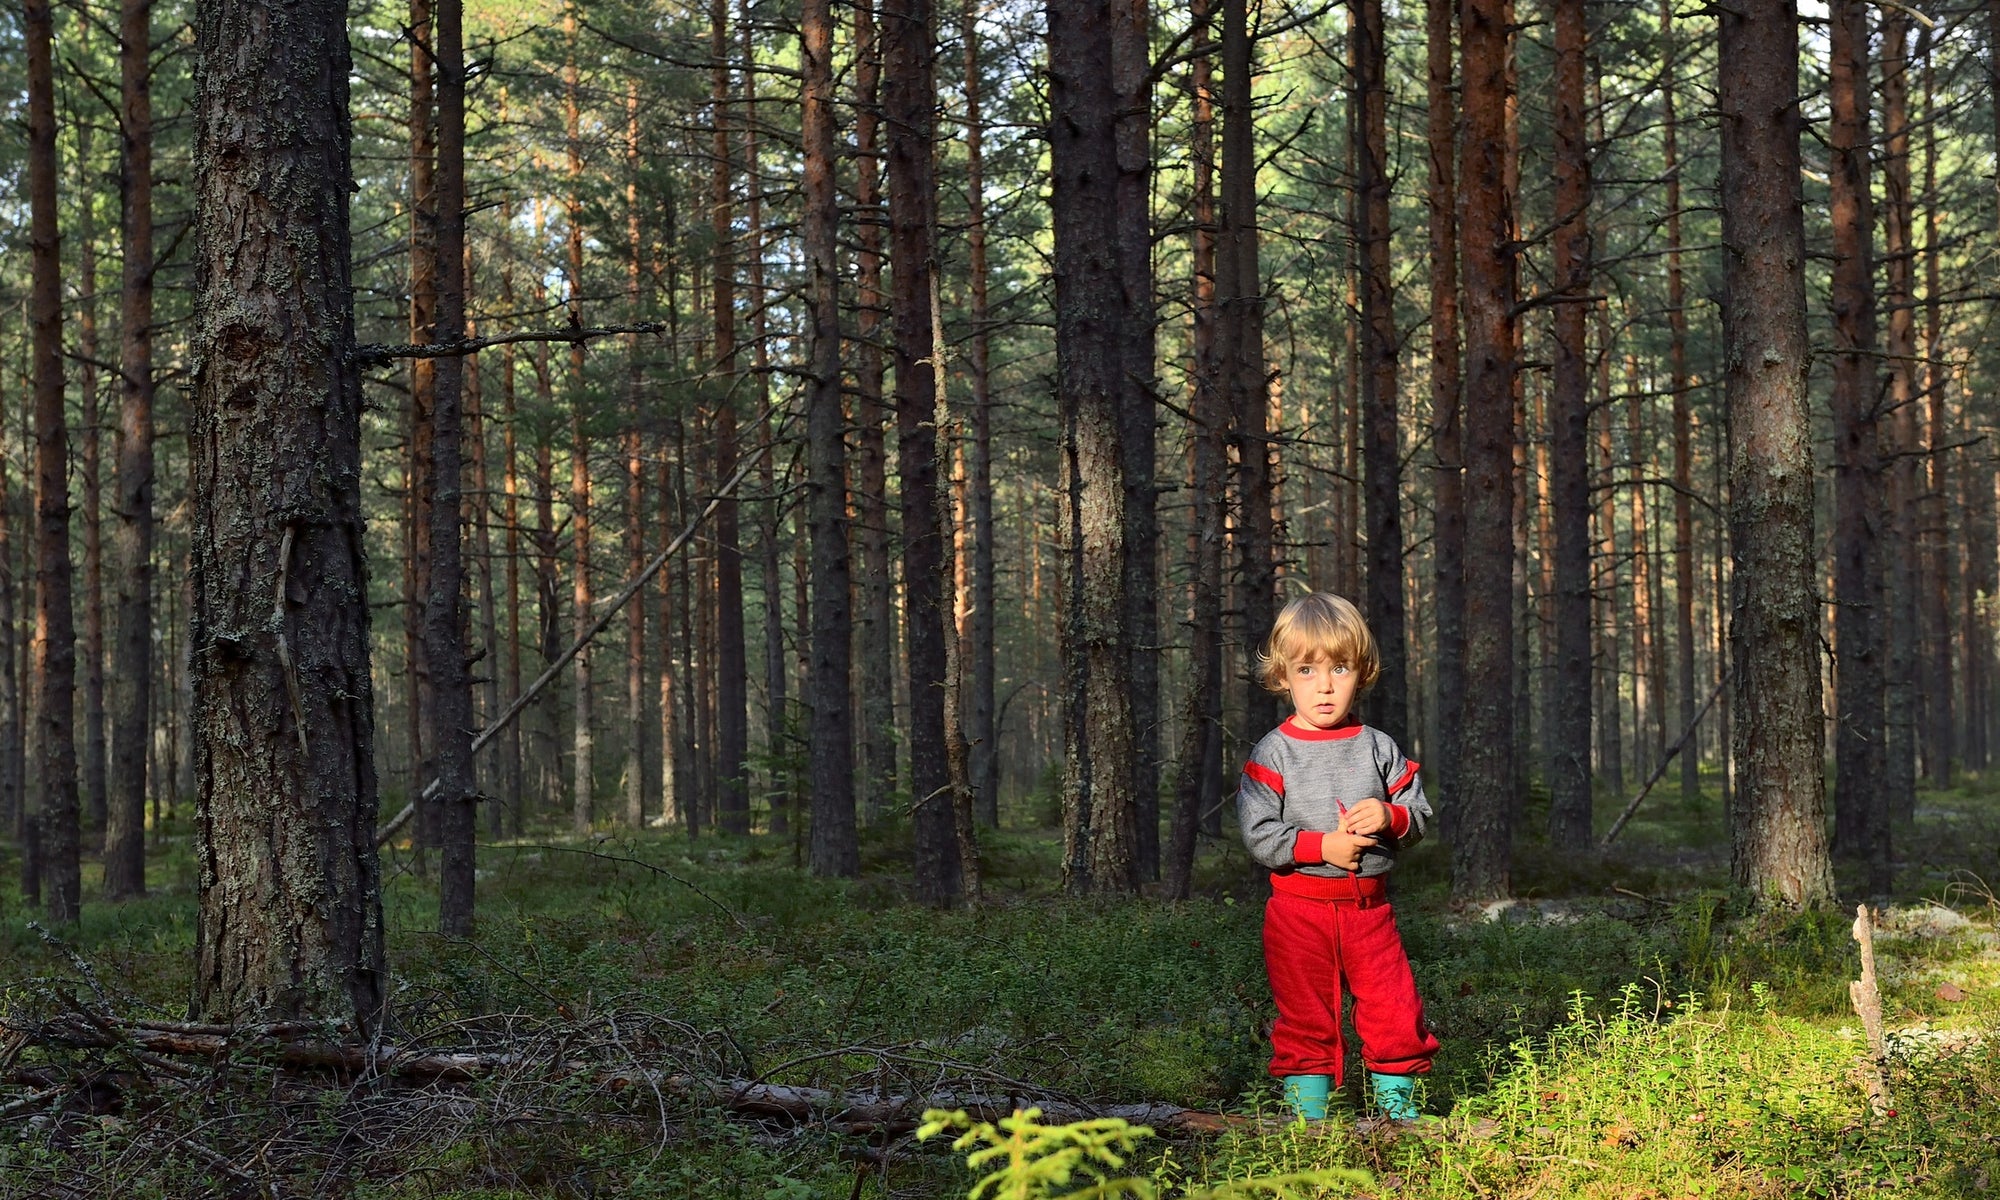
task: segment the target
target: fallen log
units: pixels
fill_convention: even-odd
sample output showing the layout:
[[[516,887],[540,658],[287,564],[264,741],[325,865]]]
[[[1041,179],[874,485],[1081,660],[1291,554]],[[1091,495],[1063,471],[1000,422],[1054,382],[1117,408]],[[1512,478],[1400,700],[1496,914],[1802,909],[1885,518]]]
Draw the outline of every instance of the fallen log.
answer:
[[[855,1136],[892,1137],[915,1131],[927,1109],[963,1110],[974,1119],[992,1121],[1029,1107],[1040,1108],[1045,1121],[1060,1123],[1113,1116],[1168,1134],[1211,1134],[1251,1122],[1249,1118],[1207,1112],[1164,1103],[1087,1104],[1025,1093],[940,1090],[922,1094],[852,1092],[741,1079],[712,1079],[625,1063],[499,1051],[441,1051],[389,1044],[361,1045],[297,1037],[300,1026],[273,1025],[233,1030],[218,1026],[116,1021],[100,1016],[88,1021],[67,1014],[39,1024],[9,1018],[1,1026],[41,1044],[74,1049],[124,1050],[217,1062],[234,1057],[294,1072],[328,1074],[346,1078],[384,1078],[417,1085],[466,1083],[492,1077],[533,1077],[550,1082],[582,1079],[610,1094],[641,1088],[755,1119],[816,1126]],[[46,1093],[51,1078],[39,1070],[32,1078]]]

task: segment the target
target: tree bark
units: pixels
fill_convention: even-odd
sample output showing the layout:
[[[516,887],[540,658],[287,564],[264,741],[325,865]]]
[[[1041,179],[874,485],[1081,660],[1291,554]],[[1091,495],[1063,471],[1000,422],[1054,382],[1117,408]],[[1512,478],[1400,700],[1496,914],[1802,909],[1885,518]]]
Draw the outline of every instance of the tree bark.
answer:
[[[1082,737],[1069,747],[1076,795],[1067,800],[1065,886],[1071,890],[1132,891],[1143,869],[1136,856],[1135,737],[1126,599],[1125,459],[1121,453],[1122,379],[1127,312],[1120,220],[1119,88],[1102,64],[1111,60],[1122,10],[1110,0],[1053,0],[1047,5],[1058,400],[1062,414],[1064,458],[1071,488],[1067,534],[1071,546],[1069,604],[1066,614],[1066,674],[1081,681],[1082,711],[1066,718]]]
[[[1453,46],[1456,0],[1426,0],[1428,176],[1426,197],[1429,231],[1430,390],[1435,483],[1433,533],[1436,695],[1431,777],[1442,794],[1456,796],[1461,756],[1465,658],[1464,518],[1459,317],[1457,179],[1458,129]]]
[[[79,919],[81,900],[79,802],[73,717],[75,658],[67,480],[68,451],[62,355],[61,273],[57,213],[58,167],[52,55],[53,23],[48,0],[26,0],[25,19],[28,97],[31,280],[28,309],[31,338],[35,456],[35,516],[34,561],[37,595],[32,664],[41,833],[41,884],[48,919],[65,925]]]
[[[1592,185],[1586,119],[1587,20],[1584,0],[1558,0],[1555,6],[1555,209],[1559,222],[1553,236],[1555,286],[1561,289],[1554,315],[1553,413],[1550,434],[1550,518],[1554,543],[1552,619],[1555,657],[1548,724],[1550,813],[1549,844],[1579,849],[1592,844],[1591,717],[1591,573],[1589,467],[1589,372],[1587,324],[1593,253],[1590,219]]]
[[[1150,0],[1111,0],[1110,69],[1115,97],[1114,130],[1117,157],[1116,232],[1123,321],[1117,347],[1121,358],[1114,381],[1118,406],[1118,448],[1121,454],[1123,611],[1120,638],[1129,661],[1133,728],[1132,781],[1134,840],[1131,850],[1139,880],[1157,880],[1160,875],[1159,812],[1160,672],[1157,570],[1159,526],[1156,504],[1156,317],[1154,293],[1152,195],[1152,5]]]
[[[220,0],[197,11],[196,220],[198,280],[191,348],[195,385],[190,421],[191,572],[199,890],[194,1010],[208,1020],[324,1019],[349,1024],[364,1040],[377,1027],[387,995],[374,825],[377,810],[360,473],[360,374],[349,363],[354,342],[349,265],[349,57],[345,4],[332,0],[276,6],[265,0]]]
[[[572,616],[574,637],[580,640],[593,619],[591,443],[584,347],[579,341],[570,347],[569,402],[571,420],[570,495],[574,563]],[[565,10],[564,28],[567,45],[564,76],[568,194],[565,200],[568,265],[568,313],[572,324],[582,325],[584,250],[582,182],[583,173],[578,93],[577,8],[573,1]],[[588,645],[576,656],[572,700],[572,832],[587,837],[594,825],[594,703],[590,649]]]
[[[1722,135],[1720,188],[1725,256],[1724,381],[1732,444],[1730,517],[1735,564],[1732,606],[1736,757],[1743,771],[1732,811],[1732,876],[1759,901],[1796,907],[1831,903],[1833,886],[1824,837],[1821,690],[1813,526],[1813,465],[1806,388],[1808,357],[1799,145],[1798,14],[1792,0],[1742,0],[1721,12],[1718,104]]]
[[[1924,340],[1927,453],[1919,470],[1924,495],[1918,507],[1921,524],[1918,540],[1920,595],[1919,606],[1924,686],[1920,712],[1919,737],[1928,783],[1939,789],[1951,786],[1953,760],[1959,755],[1951,701],[1953,668],[1949,610],[1957,562],[1949,552],[1949,477],[1947,375],[1944,362],[1937,180],[1938,111],[1935,98],[1934,31],[1928,24],[1919,31],[1918,54],[1923,66],[1922,88],[1925,120],[1923,201],[1925,218],[1925,329]]]
[[[1666,221],[1669,346],[1669,386],[1672,394],[1674,506],[1674,551],[1677,685],[1680,729],[1695,729],[1697,697],[1693,607],[1695,597],[1692,454],[1692,412],[1687,358],[1688,324],[1682,260],[1682,195],[1677,126],[1677,78],[1680,67],[1680,51],[1673,24],[1673,0],[1661,0],[1661,39],[1665,43],[1662,85],[1662,127],[1667,206]],[[1691,731],[1681,758],[1682,799],[1691,804],[1699,799],[1700,735]]]
[[[1184,899],[1190,894],[1198,833],[1204,828],[1204,815],[1220,807],[1222,739],[1222,560],[1226,495],[1224,434],[1228,426],[1227,410],[1217,376],[1216,346],[1213,94],[1211,84],[1211,17],[1208,0],[1194,0],[1191,44],[1194,135],[1192,153],[1194,219],[1190,230],[1194,301],[1194,394],[1188,431],[1192,512],[1188,627],[1191,644],[1179,751],[1174,812],[1166,863],[1166,890],[1169,898]]]
[[[932,427],[936,403],[929,279],[936,268],[936,194],[934,161],[936,36],[932,0],[911,0],[899,10],[883,12],[883,120],[886,125],[892,325],[903,545],[905,632],[910,714],[908,733],[914,815],[916,893],[922,902],[941,905],[959,898],[961,880],[945,742],[944,696],[948,611],[940,570],[944,554],[937,521],[939,484]]]
[[[436,360],[432,409],[434,490],[428,506],[431,561],[424,610],[424,648],[432,686],[426,735],[436,766],[439,787],[434,801],[440,852],[440,928],[447,936],[470,937],[473,931],[478,788],[472,762],[473,706],[467,647],[462,527],[465,357],[447,355]],[[462,29],[462,0],[436,0],[434,42],[438,119],[436,192],[437,320],[431,338],[446,343],[463,340],[465,329],[465,70]]]
[[[91,177],[94,133],[90,122],[79,117],[74,124],[78,182],[84,201],[77,206],[77,239],[80,282],[77,311],[77,338],[81,444],[76,469],[80,491],[78,510],[82,520],[82,625],[80,642],[82,743],[80,762],[81,802],[81,834],[101,846],[106,827],[106,764],[104,690],[101,396],[98,363],[101,359],[98,324],[99,264]],[[78,32],[79,54],[90,54],[90,26],[86,23]]]
[[[438,843],[438,805],[418,799],[436,774],[427,736],[433,684],[426,652],[426,602],[430,593],[431,507],[436,491],[433,437],[437,361],[418,358],[410,362],[410,401],[404,507],[406,540],[404,616],[406,663],[409,794],[418,804],[415,842],[419,852]],[[435,0],[411,0],[406,35],[410,40],[410,114],[408,120],[411,177],[409,326],[413,342],[432,342],[437,319],[438,281],[435,102]]]
[[[644,599],[635,599],[626,612],[626,682],[624,767],[621,773],[626,825],[635,830],[644,828],[649,764],[645,677],[647,654],[647,626]],[[637,334],[626,335],[626,377],[624,531],[628,577],[637,575],[645,566],[645,515],[644,474],[645,370]],[[638,324],[645,309],[642,282],[644,246],[638,194],[638,177],[641,168],[637,79],[628,79],[626,88],[625,173],[624,194],[627,238],[626,301],[629,323]]]
[[[1916,507],[1921,500],[1922,443],[1919,437],[1913,359],[1916,353],[1913,222],[1909,152],[1908,59],[1909,18],[1905,9],[1892,6],[1883,9],[1881,33],[1883,133],[1884,308],[1887,314],[1886,478],[1885,611],[1883,783],[1892,824],[1906,828],[1914,821],[1917,756],[1916,718],[1921,690],[1917,617]]]
[[[716,723],[718,763],[717,816],[721,832],[741,835],[750,832],[748,759],[747,658],[744,626],[739,503],[725,498],[715,520]],[[732,162],[729,140],[728,0],[710,0],[712,139],[710,202],[713,241],[712,292],[714,371],[720,387],[714,410],[714,472],[718,481],[734,469],[737,460],[735,271],[730,183]]]
[[[882,62],[876,35],[874,0],[856,0],[854,41],[856,129],[856,311],[854,340],[857,489],[854,498],[858,523],[860,580],[856,646],[862,804],[870,821],[884,816],[898,780],[894,695],[896,615],[890,549],[890,518],[884,430],[891,416],[885,406],[882,319],[887,303],[882,288],[884,214],[880,190],[879,101]]]
[[[1355,234],[1360,261],[1362,350],[1361,393],[1368,567],[1366,575],[1365,613],[1380,655],[1381,675],[1369,699],[1369,720],[1401,739],[1409,736],[1407,644],[1405,618],[1398,372],[1402,343],[1394,312],[1390,217],[1391,182],[1387,134],[1387,57],[1382,0],[1352,0],[1351,51],[1355,67],[1356,125]]]
[[[1454,897],[1470,900],[1503,897],[1510,891],[1515,705],[1490,700],[1513,695],[1515,664],[1511,590],[1496,583],[1512,576],[1515,553],[1513,530],[1513,405],[1516,285],[1512,196],[1506,184],[1505,137],[1509,27],[1503,0],[1464,0],[1460,26],[1464,152],[1459,196],[1465,299],[1465,561],[1466,695],[1489,699],[1465,705],[1459,798],[1452,833]]]
[[[803,232],[809,274],[811,374],[807,386],[808,504],[812,562],[808,753],[810,786],[811,869],[815,875],[852,877],[860,873],[854,788],[854,723],[848,702],[851,671],[852,622],[844,410],[841,393],[838,230],[839,203],[834,176],[836,145],[833,81],[834,22],[831,0],[805,0],[801,18],[801,134],[805,162]]]
[[[977,5],[967,4],[963,9],[961,33],[964,61],[969,317],[971,324],[968,370],[971,398],[971,444],[968,480],[971,552],[968,572],[970,596],[966,635],[968,669],[964,735],[969,747],[969,766],[980,823],[997,828],[999,779],[995,737],[995,562],[992,474],[991,341],[989,326],[989,290],[983,142],[981,51]],[[1147,423],[1150,431],[1150,401],[1147,397]]]
[[[1242,621],[1240,647],[1244,664],[1244,736],[1252,741],[1282,717],[1281,707],[1256,677],[1250,661],[1274,623],[1276,613],[1275,530],[1273,507],[1273,445],[1268,428],[1268,380],[1263,342],[1264,301],[1259,263],[1256,176],[1256,135],[1252,94],[1254,53],[1245,0],[1222,0],[1223,133],[1220,188],[1221,216],[1216,258],[1219,366],[1228,401],[1236,461],[1237,540]]]
[[[1832,848],[1843,857],[1887,862],[1887,799],[1883,792],[1884,673],[1881,642],[1882,610],[1881,524],[1883,520],[1882,463],[1878,447],[1879,394],[1875,342],[1872,199],[1869,158],[1869,21],[1864,0],[1836,0],[1831,12],[1828,88],[1832,119],[1828,128],[1830,213],[1833,257],[1830,295],[1835,349],[1831,403],[1835,434],[1834,642],[1835,664],[1835,830]]]
[[[121,301],[120,318],[121,412],[114,500],[113,552],[117,575],[117,605],[113,643],[111,735],[105,855],[105,893],[114,901],[145,893],[145,812],[153,715],[151,689],[154,461],[152,346],[154,256],[152,222],[151,0],[121,0],[120,49],[121,112]],[[11,613],[0,613],[0,625],[11,622]]]

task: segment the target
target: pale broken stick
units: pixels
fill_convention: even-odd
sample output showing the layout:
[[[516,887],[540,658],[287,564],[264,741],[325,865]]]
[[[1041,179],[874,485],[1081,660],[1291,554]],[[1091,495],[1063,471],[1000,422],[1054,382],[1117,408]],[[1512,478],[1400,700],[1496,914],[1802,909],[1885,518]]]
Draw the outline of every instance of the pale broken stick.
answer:
[[[758,459],[756,453],[745,457],[733,475],[711,497],[675,538],[616,594],[593,621],[497,718],[487,724],[473,739],[471,750],[474,755],[492,742],[513,721],[556,679],[561,672],[610,622],[623,607],[693,537],[703,523],[747,477]],[[415,814],[418,802],[410,802],[376,832],[376,846],[385,845]],[[435,779],[423,791],[420,798],[426,802],[436,796],[441,785]]]
[[[1849,984],[1850,997],[1854,1008],[1862,1023],[1868,1046],[1869,1066],[1867,1088],[1871,1112],[1879,1119],[1890,1111],[1886,1046],[1872,935],[1872,919],[1867,905],[1860,904],[1851,933],[1860,946],[1861,977]]]

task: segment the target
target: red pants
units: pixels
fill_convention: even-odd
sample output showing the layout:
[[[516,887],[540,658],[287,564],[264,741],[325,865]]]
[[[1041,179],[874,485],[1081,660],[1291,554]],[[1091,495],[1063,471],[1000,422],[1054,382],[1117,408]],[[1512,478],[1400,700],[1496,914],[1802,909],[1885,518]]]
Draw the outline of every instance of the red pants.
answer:
[[[1273,892],[1266,906],[1264,934],[1266,965],[1279,1016],[1272,1029],[1273,1054],[1268,1071],[1274,1076],[1329,1074],[1340,1085],[1345,1048],[1341,1025],[1343,986],[1353,997],[1353,1022],[1362,1044],[1362,1059],[1368,1070],[1386,1074],[1426,1074],[1440,1045],[1427,1026],[1389,903],[1312,899],[1280,892]]]

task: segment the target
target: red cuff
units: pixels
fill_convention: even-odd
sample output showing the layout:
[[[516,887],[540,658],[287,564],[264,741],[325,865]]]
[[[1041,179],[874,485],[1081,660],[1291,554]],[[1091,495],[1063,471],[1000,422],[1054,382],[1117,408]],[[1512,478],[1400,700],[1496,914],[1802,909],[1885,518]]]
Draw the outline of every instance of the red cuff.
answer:
[[[1301,865],[1311,865],[1325,862],[1323,851],[1324,832],[1301,830],[1296,837],[1293,855],[1294,861]]]
[[[1404,834],[1410,832],[1410,811],[1407,806],[1399,804],[1390,804],[1389,809],[1389,836],[1401,840]]]

